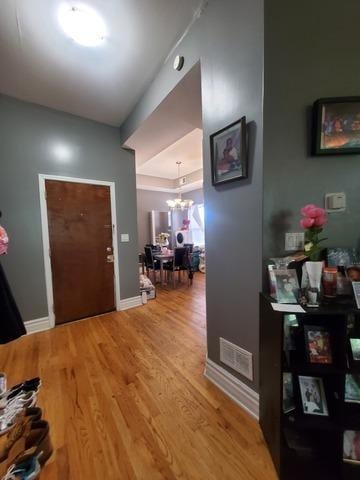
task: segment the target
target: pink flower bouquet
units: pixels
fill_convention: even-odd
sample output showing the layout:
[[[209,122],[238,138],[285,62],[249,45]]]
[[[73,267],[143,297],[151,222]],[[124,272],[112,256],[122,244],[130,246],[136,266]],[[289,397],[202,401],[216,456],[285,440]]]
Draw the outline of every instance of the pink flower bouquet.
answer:
[[[303,207],[300,211],[303,217],[300,221],[300,225],[305,231],[305,252],[309,257],[311,261],[318,261],[320,255],[321,249],[319,244],[327,238],[319,238],[319,236],[323,230],[323,226],[326,224],[327,220],[326,211],[323,209],[313,204],[308,204]]]
[[[0,255],[3,255],[7,253],[9,240],[6,232],[4,228],[0,226]]]

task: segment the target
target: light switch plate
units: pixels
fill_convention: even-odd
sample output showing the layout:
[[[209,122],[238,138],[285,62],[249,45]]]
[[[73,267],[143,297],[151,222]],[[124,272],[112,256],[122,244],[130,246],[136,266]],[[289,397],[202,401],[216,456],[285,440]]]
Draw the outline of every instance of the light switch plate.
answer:
[[[298,232],[296,233],[286,233],[285,236],[285,251],[294,251],[303,250],[304,248],[304,233],[302,232]]]
[[[129,234],[121,234],[121,242],[128,242],[130,241],[129,236]]]

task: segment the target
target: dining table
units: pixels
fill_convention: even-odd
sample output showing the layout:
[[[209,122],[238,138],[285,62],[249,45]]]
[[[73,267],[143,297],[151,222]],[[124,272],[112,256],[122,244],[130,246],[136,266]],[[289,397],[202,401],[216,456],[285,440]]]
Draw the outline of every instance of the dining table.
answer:
[[[158,260],[160,264],[160,281],[162,286],[165,284],[164,279],[164,263],[168,262],[173,260],[174,256],[174,251],[172,250],[168,250],[167,252],[155,253],[153,255],[154,259]]]

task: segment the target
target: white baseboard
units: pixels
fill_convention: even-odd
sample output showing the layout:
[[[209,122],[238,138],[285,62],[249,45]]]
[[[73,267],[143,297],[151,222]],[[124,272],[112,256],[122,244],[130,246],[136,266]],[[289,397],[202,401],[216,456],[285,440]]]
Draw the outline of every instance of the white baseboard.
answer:
[[[207,359],[204,373],[205,377],[213,383],[236,403],[258,420],[259,418],[259,394],[253,390],[234,376],[232,375],[226,370],[211,360]]]
[[[136,307],[142,306],[142,299],[140,295],[139,296],[131,297],[126,299],[120,300],[119,311],[130,309]]]
[[[36,319],[25,322],[25,327],[28,335],[29,334],[40,332],[51,329],[49,318],[47,316],[42,318]],[[121,311],[140,306],[142,306],[142,300],[140,294],[139,296],[128,298],[120,301],[120,306],[119,310]]]
[[[27,331],[27,334],[30,334],[40,332],[47,330],[51,328],[50,325],[49,319],[48,317],[45,317],[41,318],[28,321],[25,322],[25,326]]]

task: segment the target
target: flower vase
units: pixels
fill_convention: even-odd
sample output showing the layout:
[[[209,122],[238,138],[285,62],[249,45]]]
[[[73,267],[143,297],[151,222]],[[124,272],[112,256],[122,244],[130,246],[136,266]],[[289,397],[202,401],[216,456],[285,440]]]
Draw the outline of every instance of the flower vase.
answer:
[[[320,293],[322,274],[323,269],[324,265],[322,261],[307,261],[305,264],[305,268],[308,276],[309,290],[308,289],[309,303],[317,306]]]
[[[323,267],[323,262],[321,261],[307,261],[305,264],[308,275],[310,287],[312,288],[316,288],[320,291],[322,275]]]

